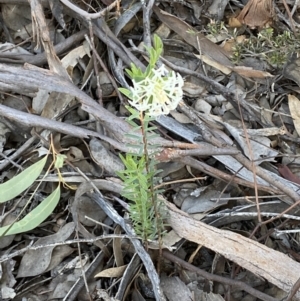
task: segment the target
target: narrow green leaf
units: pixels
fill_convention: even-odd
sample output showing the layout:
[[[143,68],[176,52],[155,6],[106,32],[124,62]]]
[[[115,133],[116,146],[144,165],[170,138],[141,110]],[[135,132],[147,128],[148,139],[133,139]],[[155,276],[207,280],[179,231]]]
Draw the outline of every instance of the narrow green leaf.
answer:
[[[129,89],[123,88],[119,88],[119,91],[124,94],[124,95],[130,99],[132,98],[132,93]]]
[[[47,155],[46,157],[35,163],[29,167],[19,174],[8,181],[2,184],[0,184],[0,203],[2,203],[10,200],[17,196],[26,189],[31,186],[41,173],[45,165],[47,159]]]
[[[17,222],[12,225],[8,225],[0,228],[0,237],[4,235],[4,236],[21,233],[32,230],[42,223],[53,211],[58,203],[60,198],[60,186],[58,186],[47,198],[28,214],[21,220]]]
[[[156,49],[157,56],[159,57],[159,56],[162,52],[163,48],[163,44],[161,38],[157,35],[155,34],[153,38],[154,42],[154,49]]]

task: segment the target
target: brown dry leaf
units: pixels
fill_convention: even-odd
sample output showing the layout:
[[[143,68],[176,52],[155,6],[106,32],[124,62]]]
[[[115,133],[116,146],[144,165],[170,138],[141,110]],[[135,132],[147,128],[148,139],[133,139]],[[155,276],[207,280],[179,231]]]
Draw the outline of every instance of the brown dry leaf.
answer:
[[[225,74],[227,75],[231,73],[232,71],[231,69],[225,66],[224,65],[217,62],[213,59],[206,55],[196,55],[195,53],[195,56],[207,64],[219,70]]]
[[[78,64],[79,60],[83,58],[86,54],[87,55],[90,57],[90,50],[86,41],[84,41],[83,44],[72,50],[65,56],[62,58],[61,62],[63,66],[67,71],[72,78],[74,66],[75,67]]]
[[[176,17],[160,9],[156,6],[153,6],[153,10],[160,20],[162,22],[166,24],[170,28],[183,38],[186,42],[196,48],[201,54],[209,57],[213,60],[225,66],[233,66],[232,62],[229,59],[229,54],[223,49],[219,46],[215,44],[208,39],[202,34],[194,31],[193,27]]]
[[[250,67],[242,66],[236,66],[231,69],[240,75],[247,78],[262,78],[273,77],[273,75],[268,72],[259,70],[256,70]]]
[[[228,26],[232,28],[238,28],[242,26],[241,22],[236,18],[234,17],[230,17],[232,18],[229,18],[228,22]]]
[[[232,53],[234,48],[235,48],[237,44],[239,44],[243,43],[246,38],[246,36],[244,35],[240,35],[237,37],[232,39],[226,40],[222,45],[224,50],[225,49],[228,53]]]
[[[300,103],[299,99],[295,96],[290,94],[289,96],[288,94],[288,103],[290,112],[293,119],[293,124],[294,122],[295,129],[299,136],[300,136]]]
[[[112,268],[111,268],[104,270],[94,276],[96,277],[94,278],[99,277],[103,277],[107,278],[116,277],[121,277],[124,273],[127,267],[127,265],[126,265],[118,267]]]
[[[295,183],[300,184],[300,178],[296,175],[285,165],[281,165],[278,167],[278,171],[282,177],[286,179]]]
[[[169,34],[170,36],[171,31],[169,27],[168,27],[163,23],[161,23],[157,29],[156,28],[155,32],[161,39],[168,38]]]
[[[237,18],[237,20],[244,24],[245,24],[251,28],[259,27],[259,28],[263,27],[268,24],[271,23],[274,15],[274,9],[272,0],[249,0]]]
[[[188,21],[190,17],[191,14],[189,9],[184,5],[180,3],[174,2],[173,4],[175,12],[176,10],[176,15],[182,20],[186,20]]]

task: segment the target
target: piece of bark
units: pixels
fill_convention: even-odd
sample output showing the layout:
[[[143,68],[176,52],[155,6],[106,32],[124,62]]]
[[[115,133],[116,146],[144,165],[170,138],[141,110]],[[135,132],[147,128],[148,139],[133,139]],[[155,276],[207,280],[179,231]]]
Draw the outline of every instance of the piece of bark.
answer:
[[[192,218],[187,214],[176,208],[173,204],[167,203],[169,214],[168,223],[180,237],[204,246],[220,254],[244,268],[247,269],[256,275],[264,278],[271,283],[288,293],[299,278],[300,263],[296,262],[286,255],[270,248],[260,243],[233,232],[228,231],[215,228]],[[300,300],[300,293],[299,290],[295,296],[295,300]]]

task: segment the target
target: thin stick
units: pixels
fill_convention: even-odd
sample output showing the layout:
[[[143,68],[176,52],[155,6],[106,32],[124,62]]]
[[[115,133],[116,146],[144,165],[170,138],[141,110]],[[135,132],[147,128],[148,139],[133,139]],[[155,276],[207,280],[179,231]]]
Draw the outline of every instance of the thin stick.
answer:
[[[97,13],[88,13],[77,6],[73,4],[67,0],[60,0],[62,3],[75,12],[89,20],[94,19],[96,19],[105,16],[105,14],[114,8],[119,6],[119,2],[122,0],[116,0],[111,4],[104,9]]]

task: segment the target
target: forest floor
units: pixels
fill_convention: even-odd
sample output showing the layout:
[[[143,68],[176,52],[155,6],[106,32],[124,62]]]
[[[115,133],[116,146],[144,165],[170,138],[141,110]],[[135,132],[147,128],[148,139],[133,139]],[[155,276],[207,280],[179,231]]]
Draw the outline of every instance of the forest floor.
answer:
[[[300,182],[300,60],[298,56],[300,45],[300,5],[297,0],[186,0],[87,0],[0,0],[1,12],[0,25],[0,203],[1,209],[0,246],[0,300],[88,300],[200,300],[250,301],[300,300],[299,188]],[[146,87],[145,94],[150,96],[147,106],[164,105],[164,114],[150,119],[147,133],[147,115],[129,109],[138,87]],[[140,77],[133,78],[128,71],[133,65]],[[141,153],[132,147],[136,138]],[[142,98],[135,102],[139,108],[142,104]],[[166,67],[169,73],[158,73]],[[156,54],[158,61],[151,63]],[[141,81],[144,75],[149,82]]]

